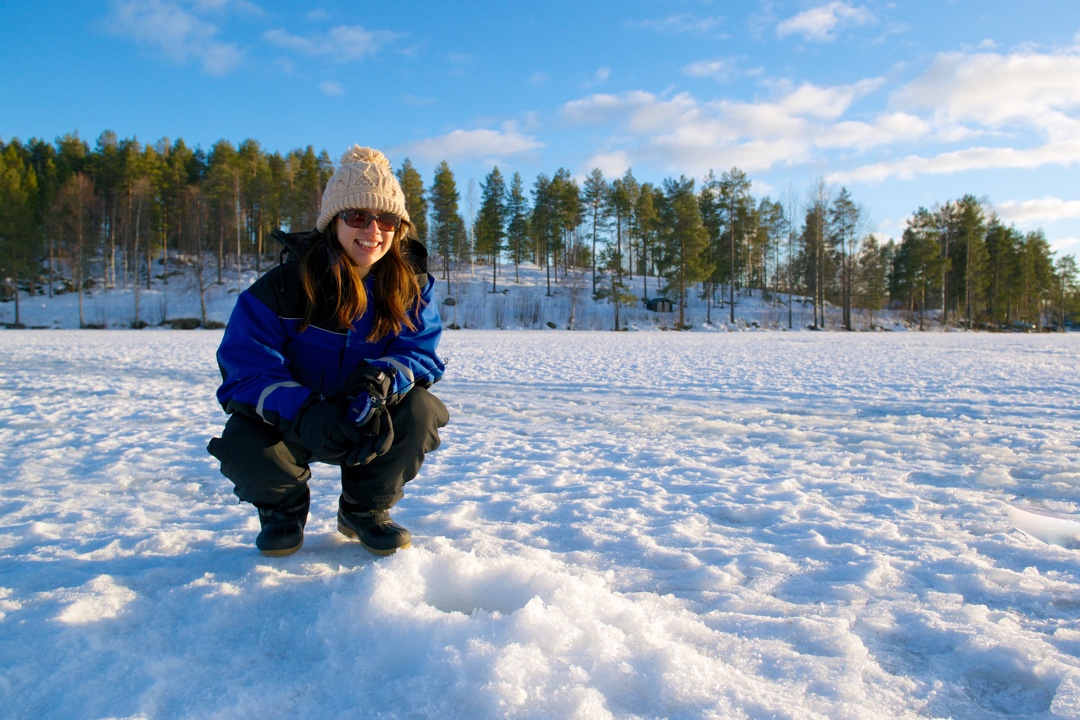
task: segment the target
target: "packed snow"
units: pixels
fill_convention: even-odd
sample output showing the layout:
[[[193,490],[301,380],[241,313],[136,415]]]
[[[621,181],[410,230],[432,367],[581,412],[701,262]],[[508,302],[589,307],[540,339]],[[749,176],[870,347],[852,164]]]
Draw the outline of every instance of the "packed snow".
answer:
[[[332,466],[314,466],[312,514],[304,547],[289,558],[263,558],[252,545],[259,526],[252,506],[238,503],[204,446],[226,419],[214,400],[218,331],[25,331],[0,331],[0,546],[0,715],[23,718],[923,718],[1080,718],[1080,475],[1080,335],[999,335],[964,333],[661,333],[462,331],[443,335],[449,373],[435,389],[451,410],[451,423],[393,516],[413,532],[414,548],[380,559],[335,532],[337,477]]]

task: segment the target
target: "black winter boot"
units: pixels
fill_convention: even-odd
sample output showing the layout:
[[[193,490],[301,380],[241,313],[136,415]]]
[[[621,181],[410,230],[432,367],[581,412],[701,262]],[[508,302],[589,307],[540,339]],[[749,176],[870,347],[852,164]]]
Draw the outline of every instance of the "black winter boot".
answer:
[[[305,486],[303,494],[297,501],[277,506],[257,506],[262,529],[256,540],[256,546],[263,555],[274,557],[290,555],[300,549],[303,543],[303,532],[307,522],[310,499],[310,490]]]
[[[349,538],[358,539],[365,549],[375,554],[384,556],[391,555],[399,549],[405,549],[411,547],[411,535],[408,530],[392,521],[387,510],[361,510],[361,506],[348,502],[343,496],[339,500],[338,523],[338,531]]]

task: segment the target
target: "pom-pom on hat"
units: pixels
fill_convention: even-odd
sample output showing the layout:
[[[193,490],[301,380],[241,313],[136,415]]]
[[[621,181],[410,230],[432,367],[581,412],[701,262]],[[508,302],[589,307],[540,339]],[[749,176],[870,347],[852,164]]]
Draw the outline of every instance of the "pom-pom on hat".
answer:
[[[390,212],[409,222],[404,194],[388,160],[379,150],[354,145],[342,155],[338,168],[328,183],[323,194],[321,208],[316,227],[321,232],[329,225],[338,212],[348,209],[364,209],[380,213]]]

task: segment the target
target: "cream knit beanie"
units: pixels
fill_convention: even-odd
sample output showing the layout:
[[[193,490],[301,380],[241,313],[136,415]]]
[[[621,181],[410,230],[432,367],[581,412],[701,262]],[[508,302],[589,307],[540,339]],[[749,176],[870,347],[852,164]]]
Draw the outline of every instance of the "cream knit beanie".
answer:
[[[409,222],[404,194],[388,160],[379,150],[354,145],[342,155],[338,168],[328,183],[323,194],[321,208],[316,227],[321,232],[329,225],[338,212],[348,209],[364,209],[380,213],[390,212]]]

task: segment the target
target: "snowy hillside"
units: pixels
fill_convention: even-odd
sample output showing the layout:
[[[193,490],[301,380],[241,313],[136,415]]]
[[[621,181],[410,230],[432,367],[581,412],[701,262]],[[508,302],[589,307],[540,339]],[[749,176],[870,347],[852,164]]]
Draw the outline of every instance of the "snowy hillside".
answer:
[[[449,283],[440,269],[433,271],[437,278],[436,290],[445,324],[470,329],[567,329],[572,322],[575,330],[614,330],[614,306],[593,299],[591,273],[579,271],[568,276],[560,268],[549,293],[546,270],[523,264],[516,273],[513,265],[501,265],[492,291],[492,266],[464,266],[452,272]],[[760,291],[736,297],[736,322],[731,325],[728,305],[708,307],[697,289],[687,301],[685,322],[698,332],[756,329],[788,330],[788,295],[763,295]],[[151,326],[177,320],[201,317],[198,287],[190,272],[155,281],[151,289],[138,292],[139,320]],[[132,287],[103,290],[99,286],[84,295],[83,317],[86,324],[111,328],[130,328],[136,319],[136,294]],[[36,328],[80,328],[77,294],[69,293],[52,297],[23,295],[20,310],[22,325]],[[226,323],[239,289],[247,288],[258,276],[253,270],[238,275],[234,269],[225,274],[222,284],[211,284],[205,296],[208,321]],[[642,303],[620,309],[620,326],[632,330],[654,330],[675,328],[677,312],[649,312]],[[872,324],[896,330],[918,325],[917,318],[903,318],[896,312],[855,312],[855,329],[869,329]],[[658,297],[663,280],[638,276],[626,281],[637,297]],[[798,330],[813,324],[813,307],[796,296],[791,312],[791,328]],[[0,327],[15,321],[15,304],[0,301]],[[841,325],[839,308],[828,308],[828,327],[833,330]],[[726,292],[717,292],[718,299],[727,299]],[[450,296],[453,305],[442,304]]]
[[[335,532],[336,471],[316,465],[307,543],[290,558],[265,559],[252,547],[258,524],[251,506],[238,504],[204,446],[225,420],[212,395],[219,378],[212,356],[221,332],[45,331],[0,332],[0,604],[0,715],[15,718],[849,718],[1080,718],[1080,379],[1080,336],[971,334],[460,332],[444,335],[449,374],[436,388],[451,410],[451,424],[394,515],[413,532],[414,549],[377,559]]]

